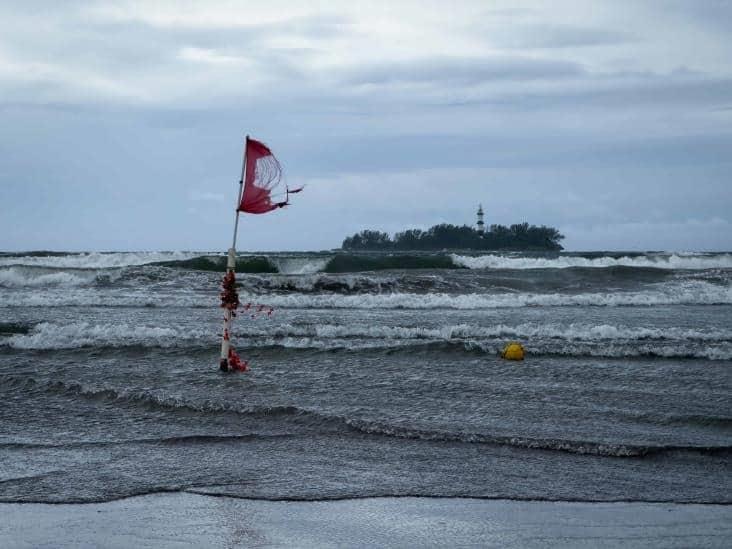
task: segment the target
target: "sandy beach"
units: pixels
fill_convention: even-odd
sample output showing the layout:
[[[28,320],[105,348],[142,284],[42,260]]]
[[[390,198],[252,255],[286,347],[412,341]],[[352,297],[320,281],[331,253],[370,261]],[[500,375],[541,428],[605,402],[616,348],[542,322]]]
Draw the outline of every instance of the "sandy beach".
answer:
[[[608,547],[728,547],[732,534],[732,510],[731,506],[630,503],[580,503],[526,502],[449,498],[371,498],[339,501],[297,502],[247,500],[182,493],[171,493],[138,497],[98,504],[0,504],[0,546],[7,548],[53,547],[166,548],[193,547]]]

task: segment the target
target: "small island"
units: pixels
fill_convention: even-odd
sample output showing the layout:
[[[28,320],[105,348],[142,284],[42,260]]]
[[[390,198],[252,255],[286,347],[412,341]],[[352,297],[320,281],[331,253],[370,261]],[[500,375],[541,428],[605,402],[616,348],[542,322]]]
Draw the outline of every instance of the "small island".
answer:
[[[392,238],[388,233],[372,230],[364,230],[344,239],[342,249],[349,250],[387,251],[392,250],[404,251],[413,250],[423,250],[428,251],[452,249],[461,250],[520,250],[543,251],[561,251],[563,248],[560,242],[565,237],[556,229],[551,227],[530,225],[526,222],[507,226],[492,223],[488,231],[484,231],[483,211],[481,206],[478,211],[478,220],[476,228],[466,225],[438,224],[426,230],[411,229],[396,233]]]

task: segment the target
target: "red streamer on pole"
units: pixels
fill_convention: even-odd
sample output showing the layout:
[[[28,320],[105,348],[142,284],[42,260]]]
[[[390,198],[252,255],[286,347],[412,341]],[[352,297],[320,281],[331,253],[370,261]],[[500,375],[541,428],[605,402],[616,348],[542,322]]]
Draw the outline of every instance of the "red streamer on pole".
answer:
[[[248,371],[248,362],[239,358],[231,343],[231,325],[237,309],[241,305],[244,311],[248,311],[253,307],[252,303],[241,304],[236,288],[235,270],[236,264],[236,240],[240,212],[262,214],[289,205],[289,195],[299,193],[303,187],[291,190],[287,187],[282,191],[276,192],[282,183],[283,176],[281,165],[266,145],[247,136],[245,144],[242,172],[242,178],[239,183],[239,194],[236,207],[233,240],[227,256],[227,272],[222,282],[221,306],[224,310],[224,324],[219,367],[223,371]],[[251,317],[255,319],[258,314],[265,312],[270,318],[274,309],[263,305],[256,306]],[[273,201],[274,196],[280,197],[284,195],[285,201]]]

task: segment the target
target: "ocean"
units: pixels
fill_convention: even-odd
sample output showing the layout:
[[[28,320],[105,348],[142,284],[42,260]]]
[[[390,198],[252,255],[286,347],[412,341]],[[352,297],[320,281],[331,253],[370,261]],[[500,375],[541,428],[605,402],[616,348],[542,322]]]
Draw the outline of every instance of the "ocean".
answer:
[[[359,254],[339,252],[241,254],[240,300],[251,306],[234,320],[234,346],[251,367],[248,373],[222,373],[217,369],[222,316],[218,297],[224,254],[195,252],[75,253],[0,253],[0,502],[101,502],[157,492],[182,492],[254,499],[313,501],[380,496],[453,497],[578,502],[732,503],[732,253],[466,253]],[[527,351],[524,362],[504,361],[498,353],[510,341],[520,341]]]

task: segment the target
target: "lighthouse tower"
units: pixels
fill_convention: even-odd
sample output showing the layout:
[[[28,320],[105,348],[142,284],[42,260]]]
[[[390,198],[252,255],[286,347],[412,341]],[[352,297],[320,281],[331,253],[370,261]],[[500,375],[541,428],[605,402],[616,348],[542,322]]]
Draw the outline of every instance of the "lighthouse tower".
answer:
[[[479,208],[477,214],[477,231],[481,237],[484,235],[484,223],[483,219],[484,213],[482,207],[482,205],[479,205]]]

